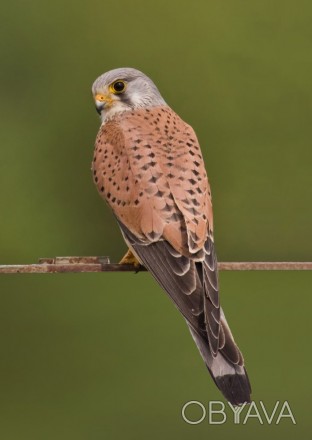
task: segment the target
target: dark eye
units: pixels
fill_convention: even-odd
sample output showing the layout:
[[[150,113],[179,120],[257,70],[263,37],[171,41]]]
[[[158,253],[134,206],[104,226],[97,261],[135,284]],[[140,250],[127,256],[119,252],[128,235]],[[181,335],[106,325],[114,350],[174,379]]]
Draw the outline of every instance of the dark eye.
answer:
[[[122,80],[119,80],[115,81],[112,85],[113,90],[117,93],[122,93],[125,89],[125,82],[121,81]]]

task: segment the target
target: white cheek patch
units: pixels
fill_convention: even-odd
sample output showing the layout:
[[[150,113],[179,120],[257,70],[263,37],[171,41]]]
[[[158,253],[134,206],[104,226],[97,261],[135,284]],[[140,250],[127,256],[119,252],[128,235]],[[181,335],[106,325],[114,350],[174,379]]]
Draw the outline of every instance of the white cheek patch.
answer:
[[[111,107],[105,108],[101,113],[101,118],[102,122],[104,122],[111,118],[117,113],[119,113],[127,110],[131,110],[131,108],[126,104],[121,101],[117,100],[119,101],[114,101],[114,102]]]
[[[131,94],[131,102],[134,107],[140,107],[144,101],[142,94],[136,93],[138,92],[134,92],[132,93]]]

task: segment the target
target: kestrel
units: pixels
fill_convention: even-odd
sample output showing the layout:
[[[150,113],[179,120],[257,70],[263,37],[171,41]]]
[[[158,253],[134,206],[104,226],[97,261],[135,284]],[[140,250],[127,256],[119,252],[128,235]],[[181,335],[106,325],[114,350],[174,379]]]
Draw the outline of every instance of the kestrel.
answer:
[[[250,401],[251,389],[241,352],[235,342],[219,302],[217,263],[214,245],[211,193],[199,144],[194,130],[177,115],[165,102],[152,80],[141,72],[131,68],[119,68],[103,74],[94,83],[92,89],[96,107],[102,123],[97,136],[92,167],[94,181],[100,194],[107,202],[113,211],[129,249],[121,263],[134,262],[145,266],[171,298],[185,319],[192,336],[215,383],[229,402],[239,405]]]

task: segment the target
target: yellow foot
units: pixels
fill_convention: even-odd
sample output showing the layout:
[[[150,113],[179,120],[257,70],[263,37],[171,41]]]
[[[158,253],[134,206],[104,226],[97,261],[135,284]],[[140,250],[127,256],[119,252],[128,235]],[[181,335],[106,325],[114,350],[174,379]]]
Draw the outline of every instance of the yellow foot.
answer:
[[[137,270],[141,265],[139,261],[137,259],[133,254],[131,250],[129,248],[127,252],[124,256],[119,263],[120,264],[129,264],[134,265]]]

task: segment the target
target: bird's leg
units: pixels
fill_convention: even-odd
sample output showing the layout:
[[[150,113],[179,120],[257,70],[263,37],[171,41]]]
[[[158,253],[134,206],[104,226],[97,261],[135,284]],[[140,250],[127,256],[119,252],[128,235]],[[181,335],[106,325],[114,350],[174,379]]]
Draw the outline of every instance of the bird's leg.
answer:
[[[141,265],[141,264],[134,255],[130,249],[129,248],[127,252],[120,261],[119,264],[126,264],[133,265],[138,269]]]

